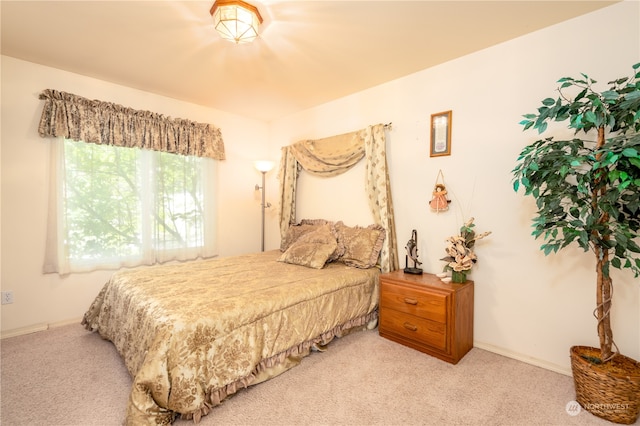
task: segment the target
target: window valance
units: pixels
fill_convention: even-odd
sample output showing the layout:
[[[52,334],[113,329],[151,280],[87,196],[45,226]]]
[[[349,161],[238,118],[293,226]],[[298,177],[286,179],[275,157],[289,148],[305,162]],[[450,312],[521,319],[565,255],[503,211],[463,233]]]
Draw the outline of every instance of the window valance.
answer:
[[[224,146],[220,130],[212,125],[199,123],[184,119],[174,119],[154,112],[136,110],[119,105],[85,98],[76,95],[50,89],[45,89],[38,98],[45,100],[44,106],[38,129],[40,136],[61,137],[79,141],[123,147],[133,147],[177,154],[212,158],[218,160],[225,160]]]
[[[386,155],[386,146],[385,125],[379,124],[358,131],[322,139],[301,141],[282,148],[282,156],[279,173],[280,185],[280,231],[283,239],[290,224],[295,223],[295,209],[297,178],[300,170],[323,176],[335,176],[347,171],[361,160],[366,157],[365,174],[365,190],[368,196],[370,208],[376,223],[384,227],[387,232],[381,253],[381,268],[384,273],[398,269],[395,223]]]

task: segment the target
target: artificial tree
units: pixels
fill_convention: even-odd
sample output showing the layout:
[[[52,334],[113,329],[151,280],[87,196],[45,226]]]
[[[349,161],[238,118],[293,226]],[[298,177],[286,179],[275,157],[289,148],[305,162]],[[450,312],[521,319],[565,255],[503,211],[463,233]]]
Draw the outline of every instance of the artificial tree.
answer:
[[[592,357],[591,362],[605,364],[616,357],[619,351],[613,340],[610,315],[612,298],[611,267],[631,270],[637,278],[640,273],[639,241],[640,220],[640,63],[632,65],[633,75],[609,81],[607,90],[596,91],[596,81],[583,73],[580,78],[565,77],[559,80],[558,98],[545,98],[536,113],[526,114],[520,123],[526,130],[532,128],[543,134],[550,122],[567,122],[568,127],[576,132],[570,140],[555,140],[553,136],[539,140],[525,147],[518,158],[516,167],[512,170],[514,190],[524,187],[526,195],[534,196],[538,212],[533,221],[533,236],[545,240],[540,249],[547,255],[574,243],[595,255],[597,304],[595,312],[600,346],[600,357]]]

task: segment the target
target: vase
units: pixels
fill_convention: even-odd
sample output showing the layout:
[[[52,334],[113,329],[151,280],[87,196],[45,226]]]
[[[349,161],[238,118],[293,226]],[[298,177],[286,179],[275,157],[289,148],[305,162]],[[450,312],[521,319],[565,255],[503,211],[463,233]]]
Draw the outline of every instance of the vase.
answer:
[[[465,283],[467,279],[466,278],[467,271],[452,271],[451,281],[455,283]]]

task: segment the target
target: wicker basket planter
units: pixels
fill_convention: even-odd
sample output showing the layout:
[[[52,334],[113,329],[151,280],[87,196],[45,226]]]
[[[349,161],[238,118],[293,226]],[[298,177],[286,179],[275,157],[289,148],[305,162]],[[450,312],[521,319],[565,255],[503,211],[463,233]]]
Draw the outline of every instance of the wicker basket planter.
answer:
[[[571,362],[576,394],[576,400],[584,409],[597,416],[612,422],[623,424],[631,424],[636,421],[640,413],[640,362],[619,354],[611,362],[615,363],[616,371],[609,371],[601,366],[591,362],[583,357],[599,356],[599,349],[583,346],[573,346],[571,350]]]

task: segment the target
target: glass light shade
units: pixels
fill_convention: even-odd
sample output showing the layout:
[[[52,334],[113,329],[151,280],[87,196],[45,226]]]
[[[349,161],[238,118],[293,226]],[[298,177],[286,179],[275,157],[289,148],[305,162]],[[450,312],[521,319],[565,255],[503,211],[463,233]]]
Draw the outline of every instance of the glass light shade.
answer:
[[[243,1],[225,0],[216,0],[210,11],[214,21],[214,27],[224,39],[238,43],[244,43],[253,41],[258,35],[258,26],[263,21],[257,8]]]
[[[274,166],[274,162],[265,160],[261,160],[259,161],[255,161],[254,164],[255,168],[259,171],[265,173],[270,171]]]

